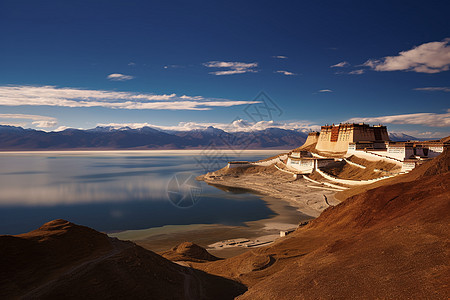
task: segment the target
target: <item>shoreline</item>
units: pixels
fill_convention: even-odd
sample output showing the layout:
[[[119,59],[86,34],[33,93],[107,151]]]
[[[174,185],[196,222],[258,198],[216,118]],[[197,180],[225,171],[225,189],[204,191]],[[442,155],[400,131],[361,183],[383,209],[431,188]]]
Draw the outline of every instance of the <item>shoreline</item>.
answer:
[[[295,229],[299,223],[315,219],[313,217],[303,214],[284,200],[266,196],[260,195],[262,200],[266,203],[267,207],[274,212],[274,216],[260,220],[244,222],[244,225],[229,225],[217,223],[211,224],[166,225],[166,226],[137,230],[127,230],[107,234],[111,237],[115,237],[124,240],[130,240],[147,249],[157,252],[165,251],[183,242],[193,242],[205,248],[212,254],[221,257],[228,257],[236,255],[246,251],[252,248],[234,247],[210,247],[211,244],[236,239],[243,239],[258,240],[263,239],[267,236],[279,235],[280,230]]]
[[[302,178],[294,179],[292,176],[276,170],[275,173],[267,173],[263,171],[248,174],[232,175],[213,172],[198,177],[197,180],[201,180],[210,185],[220,188],[230,189],[237,188],[249,190],[257,194],[277,198],[285,201],[297,208],[297,210],[314,218],[319,216],[322,211],[328,207],[323,196],[326,196],[329,203],[334,206],[342,202],[335,198],[336,191],[318,184],[313,183]]]
[[[109,236],[130,240],[147,249],[157,252],[161,252],[187,241],[195,243],[205,248],[213,255],[224,258],[234,256],[256,247],[269,244],[277,240],[280,236],[280,231],[293,230],[297,228],[300,223],[314,219],[327,207],[323,196],[326,195],[330,204],[335,205],[341,202],[334,197],[335,191],[311,187],[311,183],[303,179],[295,180],[280,171],[280,176],[270,177],[263,173],[253,174],[245,174],[231,178],[209,180],[204,176],[198,179],[221,190],[234,189],[244,189],[250,193],[259,195],[269,208],[274,212],[275,216],[254,221],[245,222],[243,226],[216,224],[169,225],[161,227],[138,230],[129,230],[109,234]]]

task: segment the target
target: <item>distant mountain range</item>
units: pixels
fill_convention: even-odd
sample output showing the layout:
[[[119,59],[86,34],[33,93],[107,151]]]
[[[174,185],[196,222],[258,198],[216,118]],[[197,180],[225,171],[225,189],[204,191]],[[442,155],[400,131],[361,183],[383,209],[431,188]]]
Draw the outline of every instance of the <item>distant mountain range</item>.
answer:
[[[208,147],[224,149],[293,149],[303,144],[309,132],[300,130],[289,130],[277,128],[269,128],[264,130],[248,132],[228,132],[212,127],[187,131],[165,131],[149,127],[134,129],[127,127],[120,128],[106,127],[98,127],[86,130],[72,129],[56,132],[49,132],[12,126],[0,125],[0,150],[45,150],[94,149],[98,150],[103,149],[142,149],[202,149]],[[394,141],[418,140],[416,138],[402,133],[391,133],[390,138]]]
[[[301,131],[272,128],[259,131],[245,132],[228,132],[212,127],[202,130],[180,131],[164,131],[148,127],[133,129],[126,127],[118,129],[110,127],[98,127],[86,130],[68,129],[58,132],[48,132],[18,127],[0,125],[0,150],[42,150],[89,149],[200,149],[208,147],[224,149],[286,149],[295,148],[304,143],[309,133]]]
[[[389,136],[390,140],[395,141],[400,141],[417,140],[423,140],[403,133],[399,133],[393,132],[395,133],[389,133]]]

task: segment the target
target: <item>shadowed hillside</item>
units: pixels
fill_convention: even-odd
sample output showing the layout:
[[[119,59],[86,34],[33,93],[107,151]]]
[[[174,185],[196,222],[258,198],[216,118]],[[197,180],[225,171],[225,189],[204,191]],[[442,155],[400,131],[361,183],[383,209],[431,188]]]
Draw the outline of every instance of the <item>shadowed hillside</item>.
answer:
[[[73,224],[63,220],[55,220],[44,225],[35,231],[15,236],[0,236],[0,298],[5,299],[13,298],[96,299],[112,298],[119,299],[129,298],[136,299],[231,299],[245,291],[245,287],[233,281],[175,264],[152,252],[144,249],[130,242],[119,241],[89,228]]]

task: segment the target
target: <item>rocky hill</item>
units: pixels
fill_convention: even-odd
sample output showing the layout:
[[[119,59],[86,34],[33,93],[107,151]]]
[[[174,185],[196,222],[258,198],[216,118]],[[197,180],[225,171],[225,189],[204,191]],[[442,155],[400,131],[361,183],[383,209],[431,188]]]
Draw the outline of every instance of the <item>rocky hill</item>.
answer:
[[[176,264],[150,251],[144,249],[132,243],[110,238],[106,235],[89,228],[73,224],[63,220],[56,220],[45,224],[37,230],[24,234],[13,236],[0,236],[0,299],[103,299],[107,298],[126,299],[231,299],[245,291],[245,287],[237,282]]]

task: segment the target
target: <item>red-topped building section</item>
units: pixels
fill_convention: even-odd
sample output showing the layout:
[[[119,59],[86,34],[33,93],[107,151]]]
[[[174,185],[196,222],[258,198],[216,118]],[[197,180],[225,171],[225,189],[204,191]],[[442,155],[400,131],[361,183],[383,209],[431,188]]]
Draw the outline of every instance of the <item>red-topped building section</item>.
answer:
[[[321,129],[317,144],[316,149],[320,151],[341,152],[346,152],[350,143],[364,142],[377,143],[383,143],[390,140],[389,138],[386,126],[378,125],[372,126],[362,123],[344,123],[337,125],[330,125],[322,126]]]

